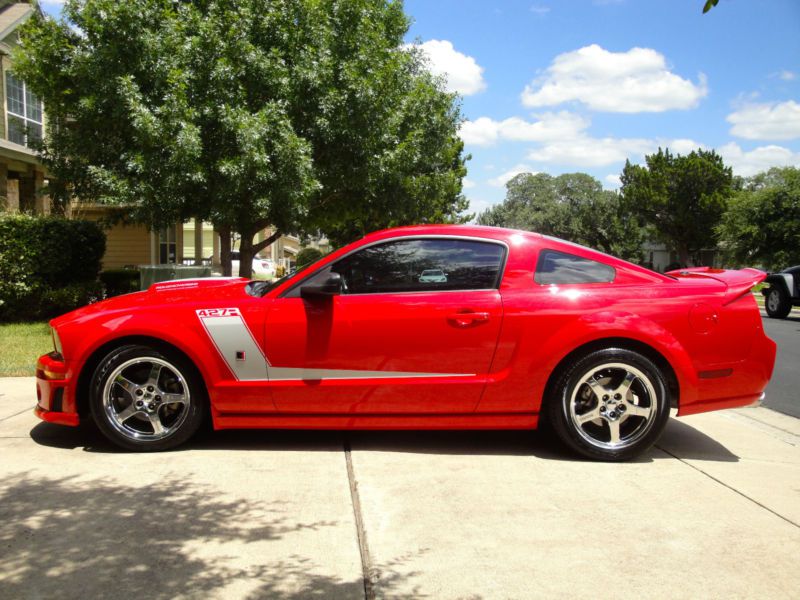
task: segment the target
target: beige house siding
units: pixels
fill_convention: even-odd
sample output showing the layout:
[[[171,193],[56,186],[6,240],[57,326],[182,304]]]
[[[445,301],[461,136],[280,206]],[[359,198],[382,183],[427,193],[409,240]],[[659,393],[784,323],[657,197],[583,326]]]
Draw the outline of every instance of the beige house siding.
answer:
[[[146,227],[139,225],[116,225],[106,231],[106,250],[102,262],[103,270],[122,268],[129,265],[149,264],[151,260],[150,255],[150,235]]]

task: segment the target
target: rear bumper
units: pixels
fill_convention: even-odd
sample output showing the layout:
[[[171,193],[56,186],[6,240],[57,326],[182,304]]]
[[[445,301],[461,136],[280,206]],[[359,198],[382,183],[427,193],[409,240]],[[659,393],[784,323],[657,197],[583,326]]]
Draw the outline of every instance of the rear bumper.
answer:
[[[74,399],[70,397],[70,373],[66,363],[53,353],[39,357],[36,367],[36,382],[37,404],[33,411],[36,416],[46,422],[70,426],[78,426],[80,421],[75,405]]]
[[[772,375],[777,347],[773,341],[762,334],[752,345],[748,358],[740,362],[715,366],[713,370],[700,372],[718,374],[719,376],[698,379],[695,399],[685,404],[681,402],[678,414],[681,416],[722,409],[758,406],[764,397],[764,391]]]

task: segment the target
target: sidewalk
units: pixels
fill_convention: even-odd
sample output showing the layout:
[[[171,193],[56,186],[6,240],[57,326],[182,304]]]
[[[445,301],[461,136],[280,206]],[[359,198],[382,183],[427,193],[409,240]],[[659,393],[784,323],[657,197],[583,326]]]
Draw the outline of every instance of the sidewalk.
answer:
[[[523,598],[542,597],[603,598],[792,597],[800,587],[800,420],[761,408],[719,412],[672,420],[657,447],[636,463],[600,464],[577,460],[548,438],[527,432],[314,432],[236,431],[207,434],[182,451],[146,455],[117,452],[90,428],[77,430],[40,423],[32,416],[33,378],[0,378],[0,598],[121,596],[141,594],[154,598]]]

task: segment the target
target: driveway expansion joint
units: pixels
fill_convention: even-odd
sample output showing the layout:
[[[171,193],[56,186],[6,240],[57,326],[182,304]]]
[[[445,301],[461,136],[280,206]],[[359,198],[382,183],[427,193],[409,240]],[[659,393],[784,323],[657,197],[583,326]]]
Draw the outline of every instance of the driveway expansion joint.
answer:
[[[763,509],[769,512],[797,528],[800,529],[800,524],[779,513],[760,502],[705,471],[687,461],[663,447],[656,444],[655,447],[689,467],[697,471],[710,479],[748,500]]]
[[[345,456],[347,472],[355,523],[361,561],[365,600],[376,600],[375,584],[378,579],[377,569],[373,566],[365,530],[357,481],[355,477],[351,454],[350,440],[346,440],[343,445]]]

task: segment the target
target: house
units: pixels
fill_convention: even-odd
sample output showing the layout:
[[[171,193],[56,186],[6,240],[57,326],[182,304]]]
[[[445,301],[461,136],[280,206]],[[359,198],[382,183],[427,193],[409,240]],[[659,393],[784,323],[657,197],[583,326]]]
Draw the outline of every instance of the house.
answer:
[[[11,60],[11,54],[18,41],[17,29],[39,9],[31,3],[0,1],[0,103],[4,109],[0,121],[0,208],[12,212],[19,211],[45,213],[49,211],[49,198],[41,193],[48,175],[31,148],[34,141],[40,139],[46,126],[46,122],[41,101],[27,89],[25,83],[14,75]]]

